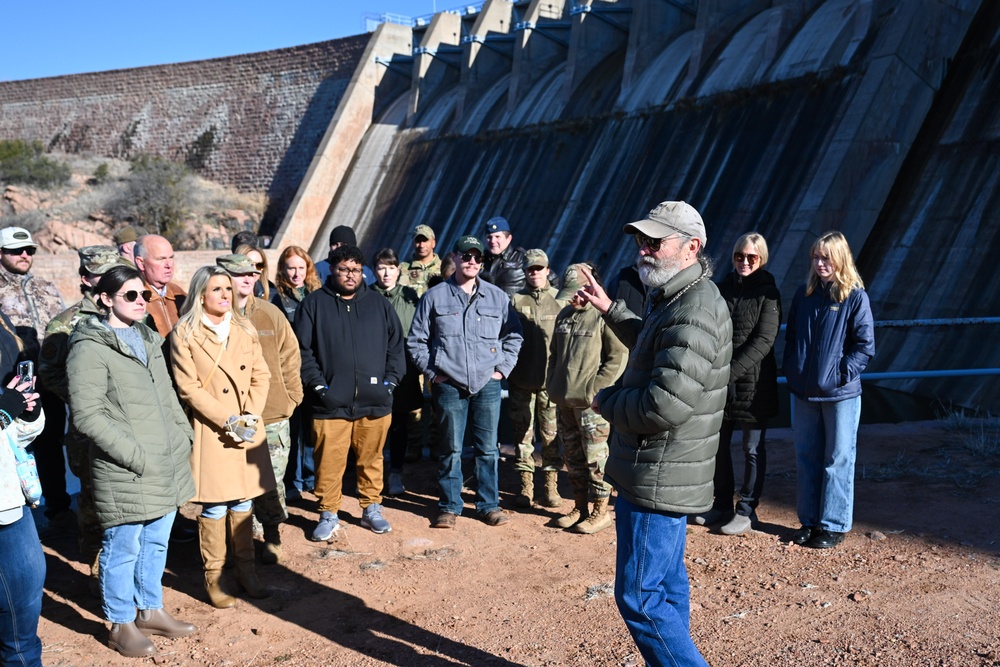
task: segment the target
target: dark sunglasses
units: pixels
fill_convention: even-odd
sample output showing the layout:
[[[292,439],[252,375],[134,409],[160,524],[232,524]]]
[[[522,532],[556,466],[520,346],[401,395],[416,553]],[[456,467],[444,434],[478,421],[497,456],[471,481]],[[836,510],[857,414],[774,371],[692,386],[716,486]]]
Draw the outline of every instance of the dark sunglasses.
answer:
[[[676,237],[680,235],[675,234],[662,238],[653,238],[639,232],[632,235],[639,249],[646,248],[653,252],[659,251],[663,242],[669,239]]]
[[[258,270],[262,271],[266,268],[266,264],[264,262],[260,262],[255,264],[255,266]]]
[[[151,299],[152,295],[152,290],[144,290],[140,291],[134,290],[130,290],[122,293],[116,293],[116,296],[121,296],[127,303],[134,303],[141,296],[143,300],[148,303]]]
[[[733,254],[734,261],[738,264],[742,264],[745,260],[750,266],[756,265],[760,258],[759,255],[739,252]]]
[[[482,255],[478,253],[466,252],[461,254],[461,257],[464,262],[474,262],[478,264],[482,264]]]
[[[28,246],[26,247],[18,248],[14,249],[8,248],[2,248],[2,253],[6,255],[14,255],[19,256],[26,252],[28,256],[32,256],[36,253],[37,247]]]

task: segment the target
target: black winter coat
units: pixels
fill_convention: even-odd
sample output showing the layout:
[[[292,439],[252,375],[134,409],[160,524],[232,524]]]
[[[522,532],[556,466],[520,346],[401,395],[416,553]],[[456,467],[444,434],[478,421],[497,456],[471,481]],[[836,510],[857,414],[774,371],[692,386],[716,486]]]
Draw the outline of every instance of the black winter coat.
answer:
[[[725,410],[725,419],[743,421],[761,421],[778,415],[777,367],[773,348],[780,326],[782,313],[779,292],[773,275],[762,269],[758,269],[745,278],[732,271],[720,282],[719,289],[729,308],[733,324],[733,353],[730,368],[729,398]]]
[[[524,263],[526,259],[526,253],[524,249],[510,245],[499,255],[484,254],[484,264],[480,277],[502,289],[511,297],[526,287],[526,277],[524,271]]]

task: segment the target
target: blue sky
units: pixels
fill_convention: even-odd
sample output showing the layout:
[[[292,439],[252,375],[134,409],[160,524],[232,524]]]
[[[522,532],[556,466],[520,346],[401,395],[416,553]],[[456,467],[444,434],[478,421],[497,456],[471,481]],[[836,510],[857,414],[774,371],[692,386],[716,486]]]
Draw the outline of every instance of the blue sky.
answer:
[[[0,13],[4,26],[0,42],[0,81],[27,79],[220,57],[321,41],[365,32],[367,14],[390,13],[414,17],[478,2],[463,3],[459,0],[229,0],[181,0],[142,2],[119,0],[97,0],[89,3],[76,0],[0,0]]]

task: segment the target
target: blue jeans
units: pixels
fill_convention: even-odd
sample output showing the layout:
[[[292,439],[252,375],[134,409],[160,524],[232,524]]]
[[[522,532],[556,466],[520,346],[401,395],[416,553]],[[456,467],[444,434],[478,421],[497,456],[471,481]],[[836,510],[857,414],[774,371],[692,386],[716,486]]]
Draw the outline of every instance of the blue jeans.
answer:
[[[736,515],[751,516],[758,505],[762,492],[766,471],[766,420],[755,422],[738,422],[731,420],[724,420],[720,432],[719,448],[716,460],[716,470],[714,479],[715,491],[715,501],[712,508],[728,513],[733,511],[733,497],[735,489],[735,483],[732,458],[731,443],[736,424],[740,423],[742,427],[742,443],[745,464],[742,485],[740,489],[740,498],[736,506]]]
[[[41,666],[42,643],[37,635],[37,627],[41,611],[46,564],[32,514],[25,505],[22,518],[13,523],[0,526],[0,665]]]
[[[163,608],[161,580],[165,567],[168,541],[176,513],[173,511],[157,519],[142,522],[122,524],[104,530],[102,551],[100,557],[99,577],[105,618],[112,623],[128,623],[136,620],[136,608],[144,610],[155,610]]]
[[[236,500],[232,501],[219,503],[202,503],[202,509],[199,516],[214,520],[224,519],[229,511],[236,512],[250,512],[253,508],[253,500],[245,500],[241,501]]]
[[[619,495],[615,505],[617,545],[615,596],[620,613],[647,665],[654,667],[708,666],[690,637],[690,594],[688,577],[684,563],[684,555],[687,525],[686,515],[654,511],[638,507]]]
[[[289,452],[289,461],[284,477],[284,484],[286,489],[295,488],[300,491],[312,491],[315,487],[314,445],[311,440],[312,420],[311,414],[307,407],[300,405],[293,413],[289,421],[291,444]]]
[[[793,396],[797,487],[797,511],[800,524],[837,532],[851,531],[853,521],[854,479],[857,434],[861,409],[861,397],[829,402],[809,402]]]
[[[469,394],[447,383],[436,383],[432,385],[432,398],[437,419],[440,439],[438,479],[441,491],[439,506],[441,511],[460,515],[463,508],[461,493],[463,480],[462,465],[462,450],[467,424],[471,424],[475,461],[475,474],[477,481],[476,509],[483,514],[499,509],[498,480],[498,466],[499,452],[497,433],[501,403],[501,383],[497,380],[490,380],[485,387],[473,394]]]

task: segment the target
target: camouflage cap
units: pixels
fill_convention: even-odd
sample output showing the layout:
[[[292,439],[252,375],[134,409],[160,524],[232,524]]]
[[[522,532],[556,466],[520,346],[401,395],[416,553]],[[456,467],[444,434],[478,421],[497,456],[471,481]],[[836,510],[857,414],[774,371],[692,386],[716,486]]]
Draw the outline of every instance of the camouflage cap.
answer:
[[[557,295],[556,299],[560,301],[569,301],[584,284],[585,278],[580,269],[581,267],[590,268],[585,264],[571,264],[565,271],[563,275],[561,288]]]
[[[261,272],[250,258],[245,255],[237,254],[228,254],[216,258],[216,264],[232,275],[260,274]]]
[[[436,238],[434,230],[430,226],[426,225],[417,225],[414,229],[413,236],[415,237],[422,236],[429,240],[435,240]]]
[[[31,235],[26,229],[19,227],[7,227],[0,230],[0,248],[15,249],[29,247],[37,247],[37,245],[33,240]]]
[[[134,266],[126,259],[119,255],[116,247],[104,245],[85,246],[77,250],[80,258],[80,268],[92,275],[102,275],[115,266],[121,265],[128,266]]]
[[[139,237],[147,234],[148,232],[140,226],[126,226],[114,234],[113,239],[115,246],[120,246],[124,244],[138,240]]]
[[[525,269],[536,266],[547,268],[549,267],[549,260],[546,253],[541,249],[531,249],[526,252],[526,259],[524,265]]]

